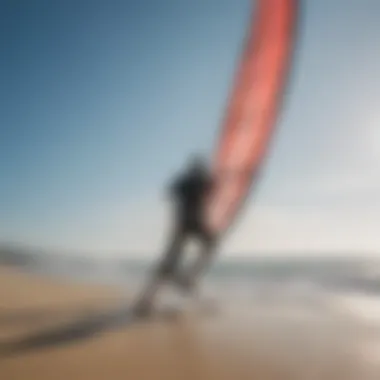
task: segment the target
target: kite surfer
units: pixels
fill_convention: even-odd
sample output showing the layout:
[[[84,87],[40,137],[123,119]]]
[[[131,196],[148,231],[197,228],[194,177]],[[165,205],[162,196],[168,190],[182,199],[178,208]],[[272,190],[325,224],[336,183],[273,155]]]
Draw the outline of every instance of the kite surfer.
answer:
[[[191,293],[196,279],[206,265],[209,260],[215,244],[216,238],[207,225],[205,214],[207,200],[214,186],[215,182],[210,173],[204,160],[201,157],[197,156],[191,159],[188,167],[185,172],[179,175],[171,184],[169,188],[169,192],[174,204],[174,224],[173,233],[168,248],[155,271],[152,281],[137,304],[137,311],[146,311],[150,308],[153,298],[161,283],[168,280],[174,282],[179,288],[188,293]],[[179,268],[184,251],[185,244],[188,238],[195,238],[200,241],[202,249],[199,256],[192,267],[185,272],[180,273]]]

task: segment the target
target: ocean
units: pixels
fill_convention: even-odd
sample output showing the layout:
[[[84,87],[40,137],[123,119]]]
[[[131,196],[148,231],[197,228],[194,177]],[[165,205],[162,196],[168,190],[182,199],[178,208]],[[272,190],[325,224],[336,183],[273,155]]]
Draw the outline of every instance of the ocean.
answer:
[[[278,259],[274,258],[228,259],[217,259],[207,272],[205,279],[208,284],[228,290],[237,290],[236,286],[241,290],[253,290],[259,287],[276,286],[292,289],[304,289],[333,292],[356,292],[374,295],[380,294],[380,260],[363,258],[311,258],[289,258]],[[81,281],[93,281],[108,284],[132,285],[145,279],[154,267],[155,259],[110,259],[70,258],[63,256],[47,255],[42,259],[37,260],[29,265],[29,269],[42,274],[51,275]]]
[[[200,288],[204,295],[224,304],[232,305],[237,303],[249,305],[286,305],[305,309],[324,310],[335,307],[344,309],[367,321],[378,322],[380,327],[380,261],[375,259],[347,258],[283,258],[279,259],[271,258],[250,259],[217,259],[202,280]],[[37,261],[28,269],[37,273],[60,278],[64,280],[111,285],[125,289],[128,294],[138,292],[147,280],[154,265],[154,260],[123,259],[101,260],[47,256],[42,260]]]

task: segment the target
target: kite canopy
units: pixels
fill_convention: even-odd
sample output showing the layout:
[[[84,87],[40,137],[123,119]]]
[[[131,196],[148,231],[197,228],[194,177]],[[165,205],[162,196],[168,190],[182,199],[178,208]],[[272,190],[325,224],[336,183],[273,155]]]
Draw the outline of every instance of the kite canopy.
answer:
[[[235,81],[229,101],[214,159],[214,169],[218,182],[216,189],[211,198],[208,212],[209,222],[213,230],[219,235],[224,233],[232,224],[243,205],[249,194],[251,185],[259,170],[265,156],[280,109],[281,101],[284,96],[286,83],[292,54],[297,15],[298,0],[257,0],[246,41],[240,64],[237,71]]]

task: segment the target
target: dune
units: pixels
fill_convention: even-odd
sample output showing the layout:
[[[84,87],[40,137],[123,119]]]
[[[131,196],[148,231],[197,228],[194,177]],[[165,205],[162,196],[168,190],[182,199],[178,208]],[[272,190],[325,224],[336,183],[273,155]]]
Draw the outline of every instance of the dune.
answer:
[[[52,332],[60,331],[80,321],[113,308],[122,301],[122,294],[118,289],[96,286],[72,284],[30,275],[3,268],[0,272],[0,378],[6,380],[37,379],[41,380],[78,379],[82,380],[113,379],[166,379],[203,380],[241,379],[280,380],[309,379],[376,380],[380,378],[377,363],[366,361],[357,349],[355,334],[349,334],[353,327],[338,321],[332,322],[322,318],[312,318],[302,315],[292,316],[281,309],[269,311],[243,308],[236,310],[220,309],[211,313],[201,309],[166,315],[116,326],[95,323],[85,334],[72,333],[68,339],[44,339]]]

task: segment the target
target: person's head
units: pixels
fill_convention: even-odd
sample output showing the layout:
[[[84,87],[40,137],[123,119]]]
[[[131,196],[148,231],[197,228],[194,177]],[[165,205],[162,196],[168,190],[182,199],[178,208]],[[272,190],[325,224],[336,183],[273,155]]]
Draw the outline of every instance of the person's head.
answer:
[[[206,161],[201,155],[197,154],[191,157],[188,164],[188,171],[191,173],[202,173],[206,171],[207,171],[207,165]]]

